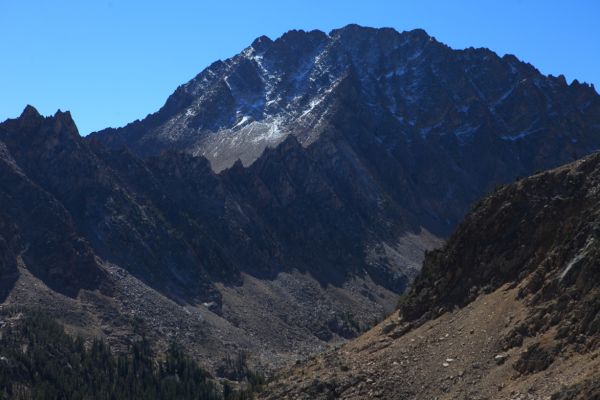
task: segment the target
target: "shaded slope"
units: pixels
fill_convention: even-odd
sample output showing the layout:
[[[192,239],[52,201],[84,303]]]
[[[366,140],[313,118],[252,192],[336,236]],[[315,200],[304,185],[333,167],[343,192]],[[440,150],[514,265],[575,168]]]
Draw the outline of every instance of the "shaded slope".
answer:
[[[59,144],[61,135],[73,133],[64,130],[59,119],[44,119],[32,108],[28,106],[19,120],[10,120],[0,125],[0,180],[0,201],[2,205],[2,215],[3,257],[5,265],[2,276],[10,276],[16,273],[17,260],[22,257],[34,274],[48,283],[53,289],[74,297],[80,288],[97,288],[102,280],[102,274],[94,258],[94,253],[86,239],[77,232],[75,222],[61,203],[36,182],[29,178],[17,159],[21,154],[14,148],[25,143],[31,149],[39,149],[42,144],[47,145],[43,150],[48,158],[54,157],[48,153],[63,151]]]
[[[600,156],[594,155],[568,166],[537,175],[500,189],[477,204],[464,222],[442,250],[431,252],[426,258],[422,274],[415,282],[411,290],[401,301],[400,310],[405,320],[414,320],[429,311],[428,316],[435,316],[438,311],[468,304],[481,290],[490,291],[507,282],[523,282],[518,296],[528,299],[533,311],[521,334],[535,334],[553,328],[558,330],[560,338],[570,342],[580,335],[587,335],[590,347],[597,347],[600,328],[598,295],[600,278],[597,260],[600,213],[598,191],[600,180]]]
[[[0,127],[0,137],[6,149],[7,169],[2,179],[14,179],[2,186],[6,193],[4,210],[20,228],[27,250],[22,257],[34,274],[41,266],[60,275],[67,285],[82,279],[94,280],[95,273],[88,272],[95,267],[95,254],[106,261],[118,264],[145,281],[174,297],[183,296],[211,299],[210,286],[206,278],[201,278],[203,271],[193,254],[154,207],[143,199],[136,198],[122,183],[113,170],[94,154],[87,143],[81,139],[69,114],[59,112],[53,117],[44,118],[29,106],[18,119],[5,121]],[[88,268],[88,270],[65,272],[64,268]],[[52,215],[45,212],[45,208],[55,209]],[[57,260],[47,259],[56,253]]]
[[[133,344],[126,354],[115,355],[105,343],[97,339],[87,344],[82,337],[73,338],[66,334],[64,328],[43,313],[22,309],[18,310],[2,310],[0,317],[3,323],[0,332],[0,350],[3,354],[0,366],[0,397],[15,399],[57,399],[61,398],[78,399],[191,399],[202,400],[237,399],[239,394],[230,389],[225,397],[221,388],[206,371],[202,370],[180,347],[173,344],[166,352],[163,359],[153,352],[147,340],[143,339]]]
[[[404,222],[402,209],[389,199],[384,203],[359,181],[366,172],[352,162],[355,153],[339,154],[327,161],[317,152],[337,149],[317,146],[305,150],[292,136],[275,149],[269,149],[249,168],[239,165],[216,175],[204,158],[173,152],[143,159],[125,149],[109,150],[80,138],[68,112],[44,118],[29,106],[19,118],[0,124],[2,180],[2,297],[10,304],[44,305],[48,310],[65,316],[68,323],[87,331],[100,332],[116,342],[130,340],[132,326],[138,318],[150,327],[152,337],[162,344],[168,336],[186,334],[185,344],[213,366],[225,351],[250,350],[266,365],[280,364],[318,350],[328,342],[353,337],[393,308],[396,296],[415,275],[424,250],[440,242],[434,235]]]
[[[600,341],[600,280],[598,264],[598,241],[600,166],[600,155],[595,154],[572,164],[528,178],[498,189],[478,203],[443,248],[427,253],[422,273],[411,288],[400,300],[399,311],[378,326],[349,344],[300,365],[281,375],[262,396],[266,398],[303,398],[308,394],[315,398],[493,398],[498,399],[533,398],[591,398],[597,389],[593,383],[598,380]]]

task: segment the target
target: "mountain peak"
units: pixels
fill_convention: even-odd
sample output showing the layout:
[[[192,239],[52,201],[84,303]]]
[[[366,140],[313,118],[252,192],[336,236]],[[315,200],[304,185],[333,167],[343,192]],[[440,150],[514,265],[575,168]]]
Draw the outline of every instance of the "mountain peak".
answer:
[[[19,115],[19,119],[24,119],[37,118],[41,117],[40,113],[38,112],[36,108],[28,104],[24,109],[20,116]]]
[[[333,38],[348,35],[374,35],[379,34],[397,36],[405,35],[412,39],[421,40],[428,40],[432,37],[423,29],[419,28],[407,31],[400,32],[393,28],[389,27],[382,27],[378,28],[368,27],[356,24],[349,24],[341,28],[334,29],[329,32],[329,36]]]
[[[406,140],[415,146],[423,140],[450,140],[459,148],[478,147],[478,139],[500,141],[501,146],[519,148],[523,139],[545,141],[544,137],[554,135],[570,143],[566,147],[586,147],[582,154],[594,148],[596,139],[589,129],[568,130],[572,138],[563,139],[555,128],[566,122],[559,120],[571,110],[593,119],[598,105],[594,91],[575,82],[571,85],[583,94],[575,97],[578,105],[561,100],[568,95],[564,87],[557,93],[555,81],[512,56],[501,57],[487,49],[454,50],[439,42],[421,28],[399,32],[392,28],[374,28],[350,24],[327,33],[320,31],[290,30],[275,40],[261,35],[244,51],[232,58],[212,65],[173,94],[159,113],[122,129],[99,132],[92,136],[112,147],[127,146],[140,155],[159,154],[165,147],[207,157],[216,172],[230,167],[239,157],[247,167],[268,147],[276,146],[289,134],[296,135],[304,147],[314,143],[329,127],[333,118],[342,117],[339,107],[349,105],[373,117],[372,122],[379,124],[373,131],[386,130],[386,135],[372,140],[393,149]],[[353,94],[340,103],[340,90],[348,87],[350,81]],[[556,121],[547,123],[534,117],[549,112]],[[534,94],[542,90],[547,104]],[[548,158],[544,158],[544,166],[555,166]],[[561,155],[563,163],[574,159]],[[575,154],[569,150],[564,150],[564,154]],[[518,117],[515,110],[523,110]]]
[[[408,31],[404,32],[406,33],[413,37],[423,39],[428,39],[432,37],[423,29],[419,28]]]
[[[280,52],[285,51],[290,48],[296,48],[308,50],[309,49],[313,49],[328,40],[328,36],[325,32],[318,30],[305,31],[303,30],[289,30],[276,40]]]
[[[5,129],[5,134],[14,138],[18,138],[26,146],[31,146],[34,139],[43,141],[49,138],[61,138],[60,142],[63,142],[62,138],[68,138],[67,141],[74,143],[73,139],[79,139],[80,137],[78,129],[69,111],[65,111],[57,110],[54,115],[46,116],[41,115],[34,106],[27,105],[19,117],[14,119],[10,119],[1,124]]]
[[[273,40],[268,37],[269,36],[263,35],[254,40],[251,45],[252,48],[259,52],[264,51],[273,43]]]
[[[64,112],[59,109],[56,112],[53,117],[54,121],[57,126],[56,129],[57,131],[64,130],[74,135],[79,136],[78,130],[70,112],[65,110]]]
[[[77,129],[74,121],[70,112],[68,111],[61,111],[59,108],[52,117],[47,117],[61,125],[61,127],[66,127],[70,129]],[[36,120],[44,118],[39,112],[36,108],[30,105],[26,105],[20,116],[19,115],[18,120],[25,121],[29,121]]]
[[[74,123],[72,116],[70,112],[71,111],[62,111],[58,109],[53,116],[54,119],[57,119],[65,122]]]
[[[329,36],[332,37],[343,34],[353,33],[375,32],[379,30],[378,28],[367,27],[359,25],[355,23],[351,23],[341,28],[334,29],[329,32]]]

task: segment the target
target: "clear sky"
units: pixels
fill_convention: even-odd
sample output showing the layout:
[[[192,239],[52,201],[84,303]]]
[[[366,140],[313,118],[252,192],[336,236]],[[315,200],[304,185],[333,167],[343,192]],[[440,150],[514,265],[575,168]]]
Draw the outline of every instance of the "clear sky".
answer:
[[[143,0],[0,0],[0,121],[18,116],[26,104],[31,104],[44,114],[52,114],[58,109],[71,111],[83,135],[108,126],[121,126],[158,109],[177,86],[189,80],[213,61],[234,55],[250,44],[255,37],[265,34],[273,39],[290,29],[319,29],[326,32],[350,23],[376,27],[393,27],[400,31],[421,28],[453,48],[488,47],[500,54],[511,53],[537,67],[545,74],[564,74],[568,80],[576,79],[600,86],[600,1],[596,0],[377,0],[365,1],[343,0],[257,0],[235,1],[175,0],[165,1]]]

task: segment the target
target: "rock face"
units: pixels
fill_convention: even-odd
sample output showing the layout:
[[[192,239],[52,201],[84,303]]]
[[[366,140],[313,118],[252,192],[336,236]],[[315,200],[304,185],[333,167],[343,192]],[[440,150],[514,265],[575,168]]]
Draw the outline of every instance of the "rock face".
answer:
[[[1,242],[3,265],[3,278],[14,277],[17,272],[16,264],[20,258],[27,263],[32,273],[46,281],[49,286],[62,293],[72,296],[81,288],[97,288],[102,279],[102,273],[97,266],[92,249],[84,237],[77,232],[75,222],[61,202],[47,192],[42,184],[50,186],[59,182],[62,170],[70,168],[63,154],[72,152],[80,138],[68,114],[57,113],[54,118],[44,119],[29,105],[19,119],[7,121],[0,125],[0,198]]]
[[[406,321],[435,316],[438,310],[447,310],[467,304],[483,291],[491,291],[506,283],[520,284],[519,297],[528,300],[532,312],[511,336],[508,344],[515,342],[515,337],[536,335],[551,329],[555,330],[560,347],[575,343],[578,349],[593,349],[598,347],[600,336],[600,277],[597,262],[598,258],[600,226],[599,188],[600,182],[600,156],[596,154],[562,168],[539,174],[509,186],[500,188],[477,204],[443,249],[433,251],[426,256],[422,273],[400,303],[400,310]],[[544,366],[549,357],[542,349],[529,349]]]
[[[53,117],[43,118],[32,107],[28,107],[18,119],[7,121],[0,125],[0,140],[4,149],[2,197],[3,211],[16,226],[23,242],[23,260],[31,271],[54,289],[74,296],[80,288],[92,289],[100,282],[102,277],[95,256],[120,265],[173,297],[180,295],[203,300],[211,298],[208,279],[201,279],[203,272],[193,254],[164,222],[155,208],[147,206],[124,186],[116,172],[103,162],[79,135],[69,113],[57,112]]]
[[[581,399],[597,397],[600,366],[600,269],[598,265],[600,245],[600,154],[595,154],[566,166],[539,174],[498,189],[475,205],[465,220],[442,248],[427,253],[422,272],[410,290],[401,299],[398,312],[368,333],[338,350],[300,365],[286,373],[263,394],[263,398],[294,398],[301,393],[313,393],[312,398],[360,398],[376,395],[382,398],[526,398]]]

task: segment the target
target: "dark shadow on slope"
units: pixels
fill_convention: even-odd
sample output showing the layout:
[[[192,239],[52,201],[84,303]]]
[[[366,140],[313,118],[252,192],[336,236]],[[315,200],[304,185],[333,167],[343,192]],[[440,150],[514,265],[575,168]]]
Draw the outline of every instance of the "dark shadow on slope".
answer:
[[[18,236],[16,228],[8,219],[5,215],[0,214],[0,303],[3,303],[13,288],[19,276],[18,272],[17,263],[18,248],[17,247]]]

